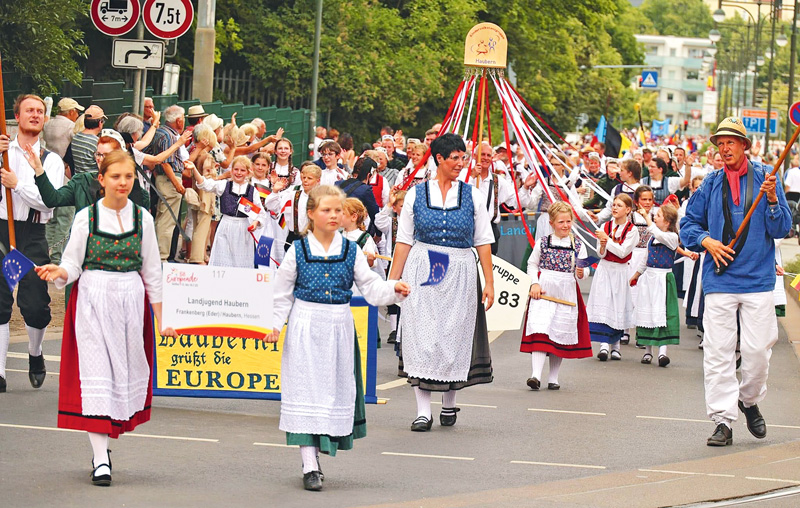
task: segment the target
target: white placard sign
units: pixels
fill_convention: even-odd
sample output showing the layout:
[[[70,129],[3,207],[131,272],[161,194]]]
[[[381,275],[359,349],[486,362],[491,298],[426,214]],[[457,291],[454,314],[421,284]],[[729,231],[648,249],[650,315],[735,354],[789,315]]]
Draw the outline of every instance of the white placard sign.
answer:
[[[527,307],[531,282],[531,278],[523,271],[497,256],[492,256],[494,287],[494,303],[486,314],[488,331],[520,330]],[[482,284],[484,284],[483,272],[479,269]]]
[[[201,335],[250,338],[262,338],[272,330],[273,296],[272,282],[274,275],[270,269],[249,269],[183,264],[163,263],[163,315],[164,327],[171,327],[183,335]]]

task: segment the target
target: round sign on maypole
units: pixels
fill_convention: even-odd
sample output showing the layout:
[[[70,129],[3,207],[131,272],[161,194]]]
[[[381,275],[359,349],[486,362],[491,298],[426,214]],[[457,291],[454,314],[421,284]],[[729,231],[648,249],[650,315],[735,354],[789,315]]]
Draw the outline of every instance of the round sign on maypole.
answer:
[[[480,23],[472,28],[467,35],[465,42],[465,52],[464,65],[473,67],[492,68],[506,68],[507,64],[507,59],[508,41],[505,33],[503,29],[496,25],[491,23]]]
[[[142,12],[142,18],[146,28],[155,36],[161,39],[172,39],[177,38],[186,33],[191,26],[194,18],[194,10],[191,0],[145,0]]]
[[[800,101],[799,101],[792,104],[789,110],[789,117],[792,123],[796,126],[800,126]]]
[[[137,24],[141,12],[138,0],[92,0],[90,7],[90,16],[93,23],[100,32],[110,36],[120,36],[125,34],[132,30]]]

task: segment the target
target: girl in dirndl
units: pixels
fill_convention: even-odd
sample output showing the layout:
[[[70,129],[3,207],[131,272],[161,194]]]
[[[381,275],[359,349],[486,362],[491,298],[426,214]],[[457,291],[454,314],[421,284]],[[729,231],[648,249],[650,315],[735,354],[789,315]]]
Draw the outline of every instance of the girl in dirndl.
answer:
[[[677,288],[675,278],[672,272],[676,251],[679,246],[679,238],[677,230],[677,209],[671,205],[664,205],[656,212],[654,220],[647,213],[641,214],[647,219],[650,236],[647,258],[640,263],[630,281],[630,285],[639,287],[636,308],[637,343],[645,346],[646,351],[641,360],[642,364],[650,364],[653,359],[653,346],[658,346],[658,365],[665,368],[670,362],[667,352],[668,344],[679,344],[680,332],[680,322],[677,297]]]
[[[601,258],[595,273],[587,306],[587,313],[592,341],[601,343],[597,357],[600,361],[613,360],[621,360],[620,344],[624,331],[635,326],[634,306],[629,285],[628,266],[633,250],[639,239],[639,232],[628,219],[633,206],[633,200],[626,194],[618,194],[612,203],[612,220],[603,225],[603,229],[594,232],[600,241],[599,254]]]
[[[116,438],[150,419],[150,404],[152,396],[151,372],[153,356],[153,328],[150,306],[160,326],[162,286],[160,257],[152,215],[128,199],[136,174],[134,161],[125,151],[112,151],[104,158],[97,178],[104,191],[104,198],[76,214],[60,267],[52,264],[36,267],[36,272],[41,279],[54,282],[59,289],[75,281],[66,314],[62,342],[58,413],[58,428],[88,431],[93,453],[91,480],[94,485],[107,486],[111,484],[109,437]],[[175,336],[175,331],[168,327],[161,335]]]
[[[532,280],[530,295],[531,299],[528,306],[520,351],[531,354],[532,372],[526,383],[533,390],[539,390],[544,361],[549,355],[549,371],[548,390],[559,390],[558,375],[563,358],[584,358],[592,356],[588,319],[577,281],[589,276],[581,262],[587,258],[587,251],[582,242],[571,234],[573,215],[571,207],[563,202],[555,202],[547,209],[553,233],[537,242],[529,259],[527,272]],[[574,307],[541,299],[542,294],[575,303]]]
[[[631,222],[638,231],[639,234],[638,241],[633,250],[630,261],[628,264],[628,278],[633,277],[641,263],[646,261],[647,257],[649,240],[652,236],[648,229],[648,220],[652,218],[658,208],[655,206],[653,190],[647,185],[640,185],[635,191],[633,195],[634,208],[630,217]],[[634,330],[630,331],[626,330],[620,343],[624,345],[629,343],[630,337]],[[632,299],[635,307],[637,300],[638,287],[633,285],[630,289]],[[645,215],[650,215],[646,219]]]
[[[309,195],[307,208],[308,234],[293,242],[277,272],[274,289],[274,323],[278,324],[264,341],[277,343],[283,323],[288,322],[282,356],[281,379],[281,412],[279,428],[287,433],[287,445],[299,445],[302,460],[304,487],[308,490],[321,490],[323,478],[318,459],[319,452],[335,456],[338,450],[352,449],[354,439],[366,436],[366,426],[360,355],[350,303],[354,283],[366,300],[373,305],[395,304],[410,292],[405,282],[383,280],[369,268],[366,258],[356,243],[347,239],[338,231],[341,225],[345,195],[336,187],[324,185],[313,188]]]
[[[253,239],[252,232],[262,227],[266,222],[266,216],[262,208],[257,218],[253,219],[239,209],[239,202],[242,197],[255,204],[260,204],[254,186],[247,181],[251,167],[251,160],[244,156],[236,156],[231,165],[231,180],[215,180],[202,176],[191,162],[184,163],[193,172],[197,187],[205,191],[214,192],[220,199],[220,207],[222,218],[217,229],[208,265],[247,268],[254,268],[255,243]]]

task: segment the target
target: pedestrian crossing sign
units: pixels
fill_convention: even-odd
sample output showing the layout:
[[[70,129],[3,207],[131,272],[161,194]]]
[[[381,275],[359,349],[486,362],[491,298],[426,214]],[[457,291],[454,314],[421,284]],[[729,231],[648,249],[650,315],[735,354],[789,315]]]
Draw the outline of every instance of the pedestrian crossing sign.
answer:
[[[658,71],[643,71],[642,74],[641,88],[657,88],[658,84]]]

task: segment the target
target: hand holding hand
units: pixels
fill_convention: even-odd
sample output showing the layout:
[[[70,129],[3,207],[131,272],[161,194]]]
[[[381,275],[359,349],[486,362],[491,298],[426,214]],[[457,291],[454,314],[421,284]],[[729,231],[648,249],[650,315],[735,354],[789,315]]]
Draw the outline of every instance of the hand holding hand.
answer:
[[[395,285],[394,289],[396,293],[400,294],[400,295],[405,297],[409,295],[411,290],[410,291],[410,287],[408,283],[403,281],[398,281]]]

